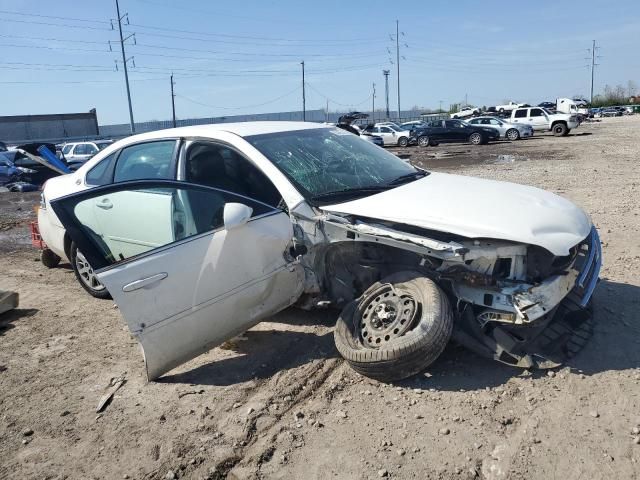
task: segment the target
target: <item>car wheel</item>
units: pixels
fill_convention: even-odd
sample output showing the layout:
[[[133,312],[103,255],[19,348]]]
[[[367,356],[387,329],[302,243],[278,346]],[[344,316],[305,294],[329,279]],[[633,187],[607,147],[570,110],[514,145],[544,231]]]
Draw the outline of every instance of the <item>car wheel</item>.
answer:
[[[558,123],[553,126],[553,134],[556,136],[565,136],[568,134],[569,130],[566,124],[562,123]]]
[[[456,119],[459,117],[456,115],[452,115],[451,117],[452,119]]]
[[[338,319],[334,333],[336,348],[354,370],[362,375],[382,381],[392,381],[404,379],[420,372],[437,359],[450,339],[453,327],[453,316],[448,297],[433,281],[418,272],[406,271],[393,274],[372,285],[360,298],[347,305]]]
[[[479,145],[483,143],[483,138],[481,134],[479,133],[472,133],[469,138],[469,141],[474,145]]]
[[[84,256],[77,248],[74,242],[72,242],[70,250],[70,261],[76,277],[81,286],[91,295],[97,298],[105,299],[112,298],[105,286],[101,284],[94,273],[93,269]]]
[[[408,144],[408,138],[406,137],[400,137],[398,141],[398,146],[402,147],[406,147]]]
[[[517,129],[509,129],[506,133],[507,140],[508,139],[512,141],[518,140],[520,137],[520,135]]]
[[[430,144],[430,140],[428,136],[422,136],[418,138],[418,145],[422,147],[428,147]]]
[[[56,254],[51,250],[45,247],[41,252],[40,258],[41,262],[45,267],[49,268],[53,268],[57,267],[61,260],[61,257]]]

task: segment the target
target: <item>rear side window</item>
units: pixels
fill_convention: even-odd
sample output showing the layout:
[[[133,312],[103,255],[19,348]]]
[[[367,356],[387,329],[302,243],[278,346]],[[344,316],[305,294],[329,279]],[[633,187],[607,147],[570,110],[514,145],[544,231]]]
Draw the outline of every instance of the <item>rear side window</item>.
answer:
[[[520,110],[516,110],[514,117],[517,118],[526,118],[527,116],[527,111],[526,109],[522,109]]]
[[[160,141],[134,145],[123,149],[119,156],[115,169],[114,178],[114,182],[118,182],[145,179],[168,179],[173,178],[173,161],[176,142],[174,139],[169,141]]]
[[[88,172],[85,179],[87,184],[95,186],[105,185],[111,183],[113,174],[113,164],[116,157],[116,153],[112,153],[112,154],[103,159]]]

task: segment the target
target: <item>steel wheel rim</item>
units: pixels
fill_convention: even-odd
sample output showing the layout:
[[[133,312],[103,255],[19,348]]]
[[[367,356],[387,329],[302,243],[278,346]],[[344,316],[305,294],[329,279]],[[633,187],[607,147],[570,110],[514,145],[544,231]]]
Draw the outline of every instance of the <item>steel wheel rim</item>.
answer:
[[[412,329],[419,315],[419,306],[413,297],[404,291],[400,292],[388,283],[368,295],[366,300],[359,306],[360,315],[358,327],[359,336],[363,345],[368,348],[377,349],[394,340],[403,336]]]
[[[99,291],[105,288],[99,281],[94,273],[92,268],[84,256],[80,251],[76,251],[75,262],[76,269],[82,281],[85,285],[93,290]]]

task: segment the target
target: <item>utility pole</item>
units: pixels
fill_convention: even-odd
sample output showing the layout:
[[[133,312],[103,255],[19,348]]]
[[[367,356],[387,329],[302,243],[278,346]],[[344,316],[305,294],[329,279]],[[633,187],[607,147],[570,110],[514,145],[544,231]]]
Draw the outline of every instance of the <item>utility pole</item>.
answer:
[[[439,100],[439,113],[442,113],[442,105],[443,101],[441,100]]]
[[[465,103],[464,105],[465,107],[468,106],[468,97],[466,92],[465,95]]]
[[[385,77],[385,89],[386,111],[386,117],[387,121],[390,117],[389,102],[389,78],[390,70],[383,70],[383,74]]]
[[[400,93],[400,65],[399,58],[400,60],[399,51],[399,22],[400,21],[396,20],[396,55],[397,77],[397,91],[398,113],[398,119],[399,121],[401,116]]]
[[[595,67],[597,64],[595,62],[596,54],[595,56],[596,48],[596,41],[594,40],[592,41],[591,58],[591,77],[590,100],[590,105],[593,105],[594,79],[594,73]]]
[[[303,121],[306,121],[306,105],[305,84],[305,62],[303,61],[301,62],[302,70],[302,99],[303,117]]]
[[[326,103],[325,118],[326,123],[329,123],[329,101],[330,100],[326,99]]]
[[[374,124],[375,122],[375,106],[376,88],[375,90],[376,85],[374,81],[372,85],[373,86],[372,101],[372,120]]]
[[[175,85],[173,78],[173,73],[172,73],[170,78],[171,84],[171,93],[172,113],[172,123],[174,128],[176,128],[176,124],[175,103],[174,85]]]
[[[133,115],[132,105],[129,82],[127,65],[128,59],[126,58],[125,47],[125,41],[129,38],[135,34],[128,35],[127,39],[123,38],[122,25],[122,19],[125,17],[120,15],[119,5],[118,0],[115,0],[116,6],[118,26],[119,28],[119,34],[121,49],[124,72],[128,102],[129,113],[130,119],[130,124],[131,134],[135,133],[135,127]]]

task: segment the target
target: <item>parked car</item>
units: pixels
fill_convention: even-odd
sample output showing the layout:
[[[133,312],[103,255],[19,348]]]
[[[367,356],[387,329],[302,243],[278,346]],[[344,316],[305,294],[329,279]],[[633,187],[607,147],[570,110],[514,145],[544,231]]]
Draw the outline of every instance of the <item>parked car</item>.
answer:
[[[410,122],[405,122],[400,125],[399,127],[404,130],[411,131],[413,128],[425,126],[427,124],[423,121],[408,121]]]
[[[85,142],[76,142],[64,144],[61,150],[63,158],[70,167],[71,168],[77,168],[101,150],[112,144],[113,140],[95,140],[97,141]]]
[[[612,117],[623,116],[623,112],[619,110],[614,107],[606,107],[601,110],[600,115],[602,117]]]
[[[378,136],[382,138],[385,146],[396,146],[405,147],[408,145],[410,136],[410,131],[399,127],[394,124],[389,122],[380,124],[370,125],[365,128],[364,132],[373,135]]]
[[[601,261],[600,240],[588,215],[566,199],[534,187],[421,170],[339,129],[301,122],[249,122],[184,127],[131,136],[110,146],[73,173],[50,180],[45,186],[38,218],[43,239],[61,255],[81,251],[94,276],[111,292],[127,325],[142,346],[148,379],[152,380],[291,305],[331,305],[342,309],[334,332],[337,350],[357,372],[386,382],[414,375],[436,360],[451,338],[484,355],[520,368],[548,368],[562,363],[564,348],[590,319],[589,302],[597,284]]]
[[[485,126],[495,129],[500,133],[500,137],[513,141],[523,138],[532,137],[534,133],[533,129],[530,125],[514,124],[506,121],[500,118],[486,116],[484,117],[477,117],[467,121],[470,125]]]
[[[551,111],[556,109],[556,102],[545,101],[538,104],[537,106],[540,107],[547,109]]]
[[[475,145],[485,144],[491,141],[497,141],[500,137],[500,133],[494,128],[473,125],[458,119],[450,120],[438,120],[430,122],[426,127],[416,128],[411,133],[411,143],[421,146],[435,146],[442,142],[469,142]]]
[[[524,107],[525,105],[526,104],[509,101],[509,103],[501,105],[496,105],[495,108],[499,113],[503,113],[510,112],[515,109],[520,107]]]
[[[481,110],[479,108],[467,106],[459,110],[458,112],[451,114],[451,118],[455,119],[459,118],[463,118],[475,115],[480,114]]]
[[[356,112],[351,112],[351,113],[340,116],[336,125],[339,128],[343,129],[361,137],[363,139],[380,147],[384,147],[384,142],[382,137],[374,135],[363,130],[356,125],[353,124],[354,121],[361,119],[366,119],[370,116],[366,113]]]
[[[578,127],[580,123],[576,115],[564,113],[553,113],[541,107],[529,107],[525,108],[519,108],[512,111],[510,123],[530,125],[534,130],[543,131],[550,131],[557,136],[565,136],[573,129]]]

